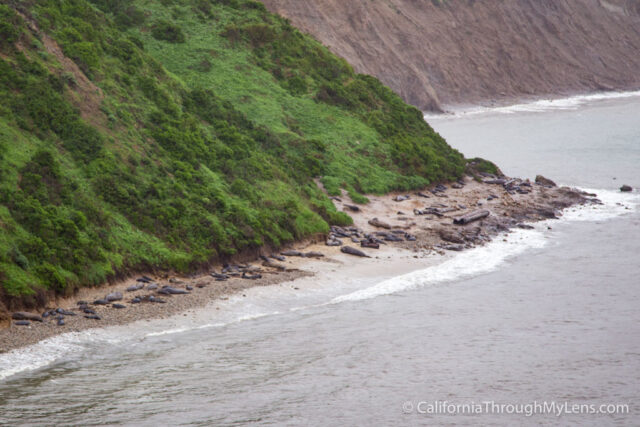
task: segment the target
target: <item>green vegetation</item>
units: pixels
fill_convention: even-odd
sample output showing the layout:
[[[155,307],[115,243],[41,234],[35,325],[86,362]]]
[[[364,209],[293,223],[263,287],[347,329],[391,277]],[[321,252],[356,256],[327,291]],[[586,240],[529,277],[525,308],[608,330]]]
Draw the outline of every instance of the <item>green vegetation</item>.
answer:
[[[66,294],[79,286],[97,284],[120,273],[157,268],[185,271],[263,244],[277,245],[327,230],[330,224],[349,224],[352,220],[334,206],[313,180],[319,179],[331,195],[345,189],[357,203],[368,202],[362,194],[406,190],[462,175],[465,159],[428,126],[417,109],[409,106],[374,78],[354,73],[350,66],[284,20],[267,12],[262,4],[251,0],[92,0],[4,0],[0,2],[0,152],[0,280],[6,296],[25,296],[43,288]]]
[[[470,174],[479,179],[478,174],[481,173],[487,173],[499,176],[503,176],[502,171],[492,162],[481,158],[475,157],[477,158],[468,159],[467,162],[466,172]]]

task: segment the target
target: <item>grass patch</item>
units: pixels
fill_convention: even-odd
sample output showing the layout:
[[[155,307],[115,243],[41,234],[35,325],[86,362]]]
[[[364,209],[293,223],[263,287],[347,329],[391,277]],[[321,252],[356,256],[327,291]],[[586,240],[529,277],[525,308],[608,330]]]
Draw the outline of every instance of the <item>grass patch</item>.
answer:
[[[91,81],[44,50],[42,39],[9,5],[0,5],[0,96],[4,101],[0,107],[0,276],[7,295],[29,295],[41,288],[68,295],[75,287],[100,283],[119,272],[150,268],[188,271],[215,259],[267,244],[276,246],[317,233],[327,233],[330,224],[351,225],[351,217],[338,211],[313,181],[319,178],[331,196],[346,190],[357,204],[369,201],[362,194],[406,190],[462,175],[466,161],[423,121],[421,114],[372,77],[356,74],[347,63],[257,2],[248,0],[194,1],[29,0],[20,4],[40,30],[52,38]]]

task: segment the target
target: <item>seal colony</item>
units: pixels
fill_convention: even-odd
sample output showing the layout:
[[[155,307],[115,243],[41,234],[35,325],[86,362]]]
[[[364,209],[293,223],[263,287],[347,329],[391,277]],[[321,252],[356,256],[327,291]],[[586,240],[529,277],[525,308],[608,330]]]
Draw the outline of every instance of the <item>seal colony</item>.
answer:
[[[321,240],[301,242],[278,253],[263,253],[251,263],[230,263],[217,266],[206,273],[189,277],[174,277],[169,274],[149,274],[100,288],[83,288],[72,298],[58,300],[55,307],[48,307],[39,313],[22,311],[12,313],[10,327],[0,330],[0,353],[31,344],[56,334],[112,325],[124,324],[143,319],[168,317],[227,297],[250,287],[283,284],[313,275],[311,263],[345,263],[372,258],[377,262],[385,262],[376,255],[382,246],[412,251],[414,258],[422,258],[483,245],[497,235],[513,228],[528,228],[527,222],[556,218],[564,208],[579,204],[598,204],[597,195],[566,187],[559,187],[552,181],[540,176],[533,182],[481,173],[447,185],[439,184],[430,189],[408,194],[395,193],[382,196],[369,196],[369,204],[356,206],[346,193],[332,199],[337,208],[349,213],[355,222],[351,227],[331,227],[330,233]]]

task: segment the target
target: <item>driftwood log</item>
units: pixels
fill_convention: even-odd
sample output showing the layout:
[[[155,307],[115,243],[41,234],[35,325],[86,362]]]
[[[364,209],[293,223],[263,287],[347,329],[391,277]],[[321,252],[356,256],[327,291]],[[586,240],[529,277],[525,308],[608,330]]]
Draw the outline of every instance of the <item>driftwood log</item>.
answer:
[[[459,225],[464,225],[488,217],[490,213],[488,210],[479,210],[470,213],[466,215],[461,216],[457,218],[454,218],[453,223]]]

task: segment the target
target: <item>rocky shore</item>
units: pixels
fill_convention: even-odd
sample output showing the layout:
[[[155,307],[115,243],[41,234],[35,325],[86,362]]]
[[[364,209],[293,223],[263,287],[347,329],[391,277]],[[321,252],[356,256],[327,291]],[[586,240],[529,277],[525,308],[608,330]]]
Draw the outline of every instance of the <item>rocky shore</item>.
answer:
[[[290,283],[295,288],[296,279],[312,275],[313,263],[334,262],[336,257],[348,256],[355,262],[362,257],[375,258],[382,247],[409,250],[422,257],[442,255],[449,251],[459,251],[484,244],[499,234],[514,228],[529,228],[528,222],[556,218],[564,208],[579,204],[599,203],[596,195],[565,187],[557,187],[551,180],[538,176],[535,182],[481,174],[474,177],[468,176],[456,182],[438,185],[418,192],[389,194],[384,196],[369,196],[370,203],[358,206],[345,194],[332,198],[337,208],[349,213],[354,218],[354,225],[347,227],[332,227],[326,240],[304,242],[276,253],[263,253],[255,262],[219,265],[206,274],[190,277],[158,276],[150,275],[133,278],[114,285],[97,288],[83,288],[72,298],[59,300],[41,312],[13,312],[10,327],[0,330],[0,353],[32,344],[53,335],[99,327],[125,324],[142,319],[163,318],[237,294],[250,287]]]

